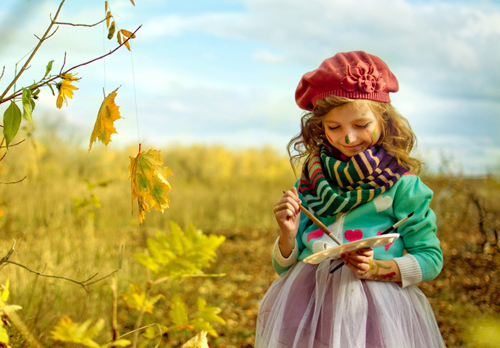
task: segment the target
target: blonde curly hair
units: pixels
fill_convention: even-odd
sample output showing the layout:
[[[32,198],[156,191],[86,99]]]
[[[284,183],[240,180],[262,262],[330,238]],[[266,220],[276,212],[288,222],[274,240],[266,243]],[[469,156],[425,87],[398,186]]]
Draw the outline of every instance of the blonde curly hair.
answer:
[[[294,168],[298,164],[307,159],[313,154],[318,153],[321,146],[325,144],[329,146],[328,142],[325,138],[325,134],[323,124],[323,117],[335,107],[351,103],[356,108],[361,108],[366,104],[377,118],[381,131],[381,135],[377,144],[380,145],[394,156],[397,160],[399,164],[407,169],[418,173],[423,162],[409,155],[416,144],[417,140],[407,119],[402,116],[390,103],[386,103],[360,99],[352,99],[341,97],[332,96],[317,102],[317,106],[311,111],[304,114],[301,119],[301,132],[289,142],[287,148],[291,163]],[[294,150],[297,154],[291,154]]]

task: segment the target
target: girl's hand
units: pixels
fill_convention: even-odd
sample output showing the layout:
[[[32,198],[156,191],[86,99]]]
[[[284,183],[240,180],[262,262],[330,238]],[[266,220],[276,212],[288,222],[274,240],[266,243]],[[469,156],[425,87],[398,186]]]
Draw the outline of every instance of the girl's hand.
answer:
[[[374,258],[373,260],[374,253],[373,249],[369,248],[365,248],[354,251],[347,252],[341,255],[341,257],[344,261],[345,265],[351,269],[354,273],[358,279],[369,279],[370,271],[372,271],[374,266]]]
[[[274,210],[275,217],[281,230],[281,232],[279,244],[281,252],[284,257],[288,257],[292,251],[295,245],[295,238],[298,231],[300,219],[300,200],[296,189],[294,186],[291,190],[287,191],[281,199],[275,204]]]
[[[358,279],[373,280],[401,283],[401,274],[397,263],[393,260],[378,260],[373,259],[374,253],[372,248],[366,248],[340,255],[346,266],[352,270]]]

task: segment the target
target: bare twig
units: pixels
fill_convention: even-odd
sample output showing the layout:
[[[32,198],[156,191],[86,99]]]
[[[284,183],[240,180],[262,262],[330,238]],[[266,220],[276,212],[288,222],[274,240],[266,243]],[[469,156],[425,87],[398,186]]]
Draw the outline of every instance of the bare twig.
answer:
[[[48,79],[43,79],[39,82],[28,87],[32,91],[45,85],[46,85],[55,80],[63,77],[63,75],[79,67],[87,65],[104,58],[112,54],[125,45],[125,43],[129,41],[142,26],[141,24],[133,33],[133,35],[125,40],[121,44],[111,51],[101,56],[86,62],[77,65],[63,72],[62,71],[64,67],[66,59],[66,52],[65,55],[64,62],[62,68],[61,66],[60,74],[52,77]],[[22,90],[18,91],[7,97],[3,98],[5,94],[9,91],[7,89],[1,97],[0,95],[0,104],[10,100],[18,97],[22,95]]]
[[[41,38],[31,54],[28,58],[24,65],[21,69],[16,75],[12,82],[10,83],[4,92],[0,96],[0,101],[4,97],[21,76],[26,69],[33,58],[42,44],[49,36],[49,34],[54,24],[54,22],[57,18],[63,5],[65,1],[66,0],[62,0],[58,8],[54,17],[54,20],[52,20],[43,36]]]
[[[9,252],[5,257],[0,260],[0,267],[4,264],[13,264],[39,276],[64,280],[77,284],[83,287],[87,293],[91,292],[87,288],[87,287],[109,277],[118,272],[121,268],[121,263],[122,255],[120,257],[119,268],[115,270],[107,275],[96,280],[91,282],[89,281],[96,277],[98,273],[95,274],[84,281],[80,281],[65,277],[61,276],[51,275],[47,274],[37,271],[32,270],[25,266],[16,262],[8,260],[7,255],[11,254],[10,250]],[[13,250],[14,246],[10,249]],[[122,248],[122,252],[123,254],[123,246]]]
[[[107,17],[100,21],[94,24],[78,24],[63,22],[54,22],[54,24],[61,25],[75,26],[92,27],[96,26],[102,23],[107,20],[107,19],[113,17],[111,16],[107,16]]]
[[[143,26],[141,24],[131,35],[118,46],[116,48],[109,52],[108,53],[96,58],[89,61],[75,66],[67,70],[65,73],[67,73],[79,67],[90,64],[96,61],[104,58],[112,54],[120,48],[125,45],[126,41],[127,42],[134,37],[136,32]]]
[[[1,259],[0,260],[0,265],[4,263],[9,260],[10,256],[11,257],[15,250],[15,248],[17,241],[15,240],[13,240],[13,244],[11,248],[5,256]]]
[[[5,66],[3,66],[2,72],[0,76],[0,82],[3,77],[5,72]]]
[[[9,147],[16,146],[24,142],[27,139],[24,139],[18,142],[19,143],[10,144]],[[4,141],[3,140],[0,144],[0,148],[7,148],[7,146],[3,146]]]
[[[11,182],[0,182],[0,184],[4,184],[8,185],[13,184],[17,184],[23,181],[28,177],[26,176],[23,177],[23,178],[17,181]],[[2,158],[3,160],[3,157]]]

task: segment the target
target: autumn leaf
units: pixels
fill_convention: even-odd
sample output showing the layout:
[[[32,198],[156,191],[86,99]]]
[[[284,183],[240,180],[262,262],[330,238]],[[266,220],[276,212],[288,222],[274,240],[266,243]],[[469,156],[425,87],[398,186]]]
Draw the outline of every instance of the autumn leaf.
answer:
[[[133,33],[127,30],[123,29],[122,29],[117,33],[119,34],[121,33],[126,39],[125,38],[124,44],[130,52],[130,43],[129,45],[130,40],[136,37]],[[121,44],[121,39],[122,38],[118,39],[119,44]]]
[[[116,29],[116,25],[115,21],[112,21],[110,28],[109,26],[108,35],[108,39],[112,39],[114,35]]]
[[[139,151],[138,155],[134,158],[130,157],[131,161],[129,167],[131,183],[132,214],[134,211],[134,200],[137,199],[139,212],[138,217],[141,224],[144,219],[146,211],[149,211],[150,207],[162,212],[169,206],[169,202],[167,194],[171,187],[166,178],[172,174],[169,168],[163,165],[163,161],[158,150],[151,149],[146,153]]]
[[[133,33],[127,30],[123,29],[122,30],[121,28],[120,33],[124,35],[125,37],[130,38],[132,39],[136,37]]]
[[[182,348],[209,348],[207,338],[207,332],[203,331],[202,331],[192,338],[187,342],[180,347]]]
[[[125,293],[121,293],[120,295],[125,301],[128,307],[140,311],[144,306],[144,312],[149,313],[153,313],[155,303],[161,299],[165,297],[160,294],[156,296],[150,297],[146,299],[146,293],[141,290],[137,285],[131,284],[129,287],[129,291]]]
[[[67,106],[68,104],[67,98],[68,96],[71,100],[72,99],[73,95],[73,90],[78,90],[78,88],[70,84],[73,82],[79,80],[73,75],[69,73],[67,73],[63,75],[63,80],[58,84],[57,85],[59,92],[56,103],[57,108],[61,109],[63,102],[63,100]]]
[[[130,0],[133,5],[135,6],[134,0]]]
[[[93,327],[89,327],[92,321],[88,320],[81,324],[72,321],[68,316],[63,316],[51,332],[52,339],[54,340],[66,342],[78,343],[87,347],[94,348],[100,348],[99,344],[92,340],[102,329],[104,326],[104,320],[100,319]]]
[[[89,151],[90,151],[94,142],[98,139],[105,145],[107,146],[111,140],[111,134],[117,133],[113,122],[121,118],[119,111],[119,106],[117,106],[115,102],[115,98],[117,95],[117,90],[121,87],[118,87],[105,98],[100,107],[96,121],[90,138]]]
[[[110,11],[107,11],[106,16],[106,27],[109,28],[110,26],[110,20],[111,22],[112,15]]]

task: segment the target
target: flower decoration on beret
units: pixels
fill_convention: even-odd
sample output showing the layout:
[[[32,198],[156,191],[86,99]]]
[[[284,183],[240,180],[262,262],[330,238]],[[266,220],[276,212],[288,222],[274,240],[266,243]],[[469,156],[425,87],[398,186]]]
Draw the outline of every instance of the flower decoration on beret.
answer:
[[[357,89],[365,93],[372,93],[376,91],[381,91],[384,87],[386,83],[377,69],[375,65],[370,65],[362,61],[357,64],[355,67],[347,66],[347,74],[341,82],[341,87],[348,91],[354,91]]]

